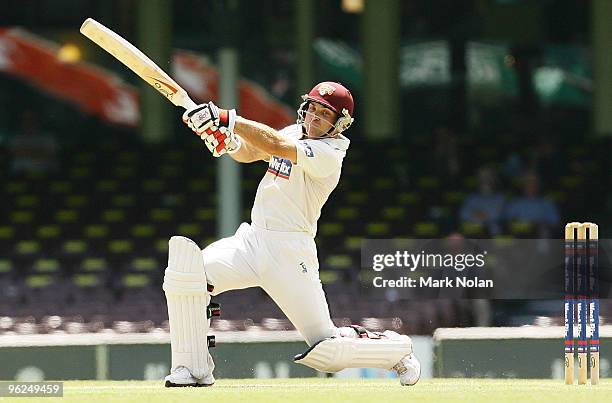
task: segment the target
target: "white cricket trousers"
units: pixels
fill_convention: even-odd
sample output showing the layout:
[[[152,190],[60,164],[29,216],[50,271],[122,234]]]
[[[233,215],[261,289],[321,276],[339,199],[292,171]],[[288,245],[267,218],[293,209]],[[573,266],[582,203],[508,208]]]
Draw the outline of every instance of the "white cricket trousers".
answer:
[[[259,286],[272,298],[304,338],[309,346],[320,340],[337,334],[337,329],[331,320],[328,306],[319,277],[319,267],[314,239],[305,233],[270,231],[243,222],[234,235],[214,242],[203,250],[204,263],[207,279],[214,286],[213,297],[226,291]]]

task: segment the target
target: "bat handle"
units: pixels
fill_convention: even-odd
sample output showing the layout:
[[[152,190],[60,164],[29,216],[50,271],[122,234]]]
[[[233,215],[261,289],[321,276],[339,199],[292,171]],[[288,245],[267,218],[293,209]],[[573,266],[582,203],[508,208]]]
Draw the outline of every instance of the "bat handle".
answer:
[[[189,95],[185,90],[181,88],[171,97],[168,98],[172,103],[178,106],[182,107],[187,110],[198,105],[191,99]]]
[[[198,105],[187,95],[185,95],[181,103],[181,105],[185,110],[190,109]]]

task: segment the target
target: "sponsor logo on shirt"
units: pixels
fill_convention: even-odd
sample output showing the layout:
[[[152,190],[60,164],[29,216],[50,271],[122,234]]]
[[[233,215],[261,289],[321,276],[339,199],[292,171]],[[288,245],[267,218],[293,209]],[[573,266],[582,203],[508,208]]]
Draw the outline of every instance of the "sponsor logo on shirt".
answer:
[[[292,165],[291,161],[286,159],[282,159],[274,156],[272,156],[269,162],[269,166],[267,172],[273,174],[278,177],[285,179],[289,179],[291,173]]]
[[[311,158],[314,157],[314,153],[312,149],[308,143],[304,141],[302,141],[302,145],[303,144],[306,156]]]

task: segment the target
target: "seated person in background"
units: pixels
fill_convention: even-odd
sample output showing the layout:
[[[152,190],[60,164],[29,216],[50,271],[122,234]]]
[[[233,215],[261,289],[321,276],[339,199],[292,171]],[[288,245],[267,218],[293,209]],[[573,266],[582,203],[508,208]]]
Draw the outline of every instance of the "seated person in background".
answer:
[[[552,228],[558,227],[560,222],[559,212],[553,201],[545,197],[539,195],[539,178],[535,172],[527,172],[523,178],[523,196],[512,199],[508,204],[503,214],[504,219],[508,221],[522,221],[532,223],[538,227],[538,232],[540,236],[547,236]]]
[[[501,233],[501,227],[500,225],[505,199],[504,195],[495,189],[497,184],[496,175],[493,169],[484,167],[480,169],[478,174],[479,186],[478,191],[470,194],[466,197],[460,209],[460,217],[461,223],[470,222],[484,224],[491,235],[495,235]]]
[[[55,171],[57,168],[57,143],[51,134],[40,131],[37,118],[32,111],[26,110],[22,115],[20,128],[9,144],[9,149],[12,155],[11,168],[11,174],[22,174]]]
[[[452,178],[457,177],[461,172],[461,165],[457,134],[449,128],[444,126],[435,128],[433,133],[435,143],[434,150],[434,159],[432,159],[433,167],[438,175],[445,176]]]

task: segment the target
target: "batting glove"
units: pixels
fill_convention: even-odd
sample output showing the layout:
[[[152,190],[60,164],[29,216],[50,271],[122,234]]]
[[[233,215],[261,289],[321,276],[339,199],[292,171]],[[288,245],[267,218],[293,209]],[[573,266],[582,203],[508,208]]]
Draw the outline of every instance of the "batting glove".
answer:
[[[241,145],[239,138],[233,132],[237,115],[235,109],[227,110],[218,108],[212,101],[206,104],[201,104],[186,111],[183,115],[183,121],[191,129],[203,140],[214,157],[218,157],[227,152],[232,153],[237,152]]]

